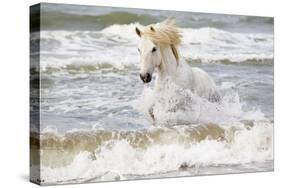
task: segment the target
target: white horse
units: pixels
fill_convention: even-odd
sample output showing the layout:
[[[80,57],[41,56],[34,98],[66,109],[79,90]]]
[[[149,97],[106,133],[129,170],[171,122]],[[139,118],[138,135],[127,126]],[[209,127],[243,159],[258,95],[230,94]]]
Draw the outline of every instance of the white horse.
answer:
[[[212,102],[216,102],[220,101],[220,96],[214,81],[206,72],[199,68],[194,67],[190,67],[180,56],[178,48],[181,43],[181,39],[182,37],[179,30],[175,25],[174,21],[170,20],[165,21],[160,23],[149,25],[145,27],[141,30],[136,27],[135,29],[137,34],[140,38],[140,42],[138,46],[138,50],[140,54],[140,77],[143,82],[146,83],[150,82],[152,79],[152,75],[156,69],[157,72],[155,90],[160,91],[162,87],[165,83],[168,77],[175,82],[174,83],[185,89],[189,89],[189,90],[203,98],[205,98]]]

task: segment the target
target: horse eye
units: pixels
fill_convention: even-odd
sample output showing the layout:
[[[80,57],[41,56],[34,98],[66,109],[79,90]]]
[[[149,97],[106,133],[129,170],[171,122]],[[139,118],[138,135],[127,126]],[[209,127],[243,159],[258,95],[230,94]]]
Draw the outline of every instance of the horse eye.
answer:
[[[155,52],[156,51],[156,47],[153,47],[152,52]]]

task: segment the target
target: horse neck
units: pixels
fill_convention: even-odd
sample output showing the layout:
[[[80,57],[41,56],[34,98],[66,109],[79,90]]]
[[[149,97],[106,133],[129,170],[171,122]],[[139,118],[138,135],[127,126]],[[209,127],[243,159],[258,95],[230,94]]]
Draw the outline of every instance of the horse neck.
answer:
[[[172,51],[171,47],[161,47],[162,61],[160,65],[157,69],[158,75],[158,81],[162,81],[162,80],[167,78],[168,77],[172,77],[176,75],[176,74],[178,63]]]

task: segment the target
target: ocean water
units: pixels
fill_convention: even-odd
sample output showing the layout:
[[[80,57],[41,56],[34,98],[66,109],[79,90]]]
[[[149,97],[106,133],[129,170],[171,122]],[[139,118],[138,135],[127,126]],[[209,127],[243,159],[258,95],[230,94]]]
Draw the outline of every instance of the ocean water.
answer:
[[[274,52],[273,18],[194,13],[101,7],[41,4],[41,32],[31,28],[31,64],[40,58],[40,81],[41,87],[40,96],[40,128],[31,125],[31,133],[40,132],[40,138],[31,134],[31,145],[40,144],[40,161],[32,165],[32,169],[41,164],[41,180],[43,184],[57,184],[151,178],[265,171],[273,171],[273,126],[274,122],[273,111],[274,98],[273,94]],[[222,95],[222,102],[218,104],[210,103],[195,95],[187,110],[172,112],[167,108],[177,104],[163,104],[160,99],[171,101],[178,96],[172,92],[179,89],[182,95],[191,94],[174,85],[170,85],[171,90],[161,94],[153,93],[154,82],[144,85],[139,77],[139,55],[137,51],[138,38],[134,31],[136,26],[141,28],[145,25],[174,17],[181,29],[183,37],[183,45],[179,48],[183,59],[192,66],[201,68],[210,74],[215,81]],[[148,108],[153,101],[159,102],[155,110],[159,123],[153,125],[148,114]],[[40,39],[40,54],[36,50],[35,43]]]

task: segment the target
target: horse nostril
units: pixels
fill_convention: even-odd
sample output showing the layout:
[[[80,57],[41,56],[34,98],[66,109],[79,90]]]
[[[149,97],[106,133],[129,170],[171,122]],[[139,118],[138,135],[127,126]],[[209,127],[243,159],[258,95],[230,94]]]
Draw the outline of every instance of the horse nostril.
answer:
[[[140,76],[140,77],[142,81],[144,81],[144,77],[141,73]]]
[[[151,76],[148,72],[146,75],[146,82],[150,82],[152,77]]]
[[[146,83],[150,82],[152,78],[150,74],[148,73],[147,73],[144,75],[140,74],[140,77],[143,82]]]

